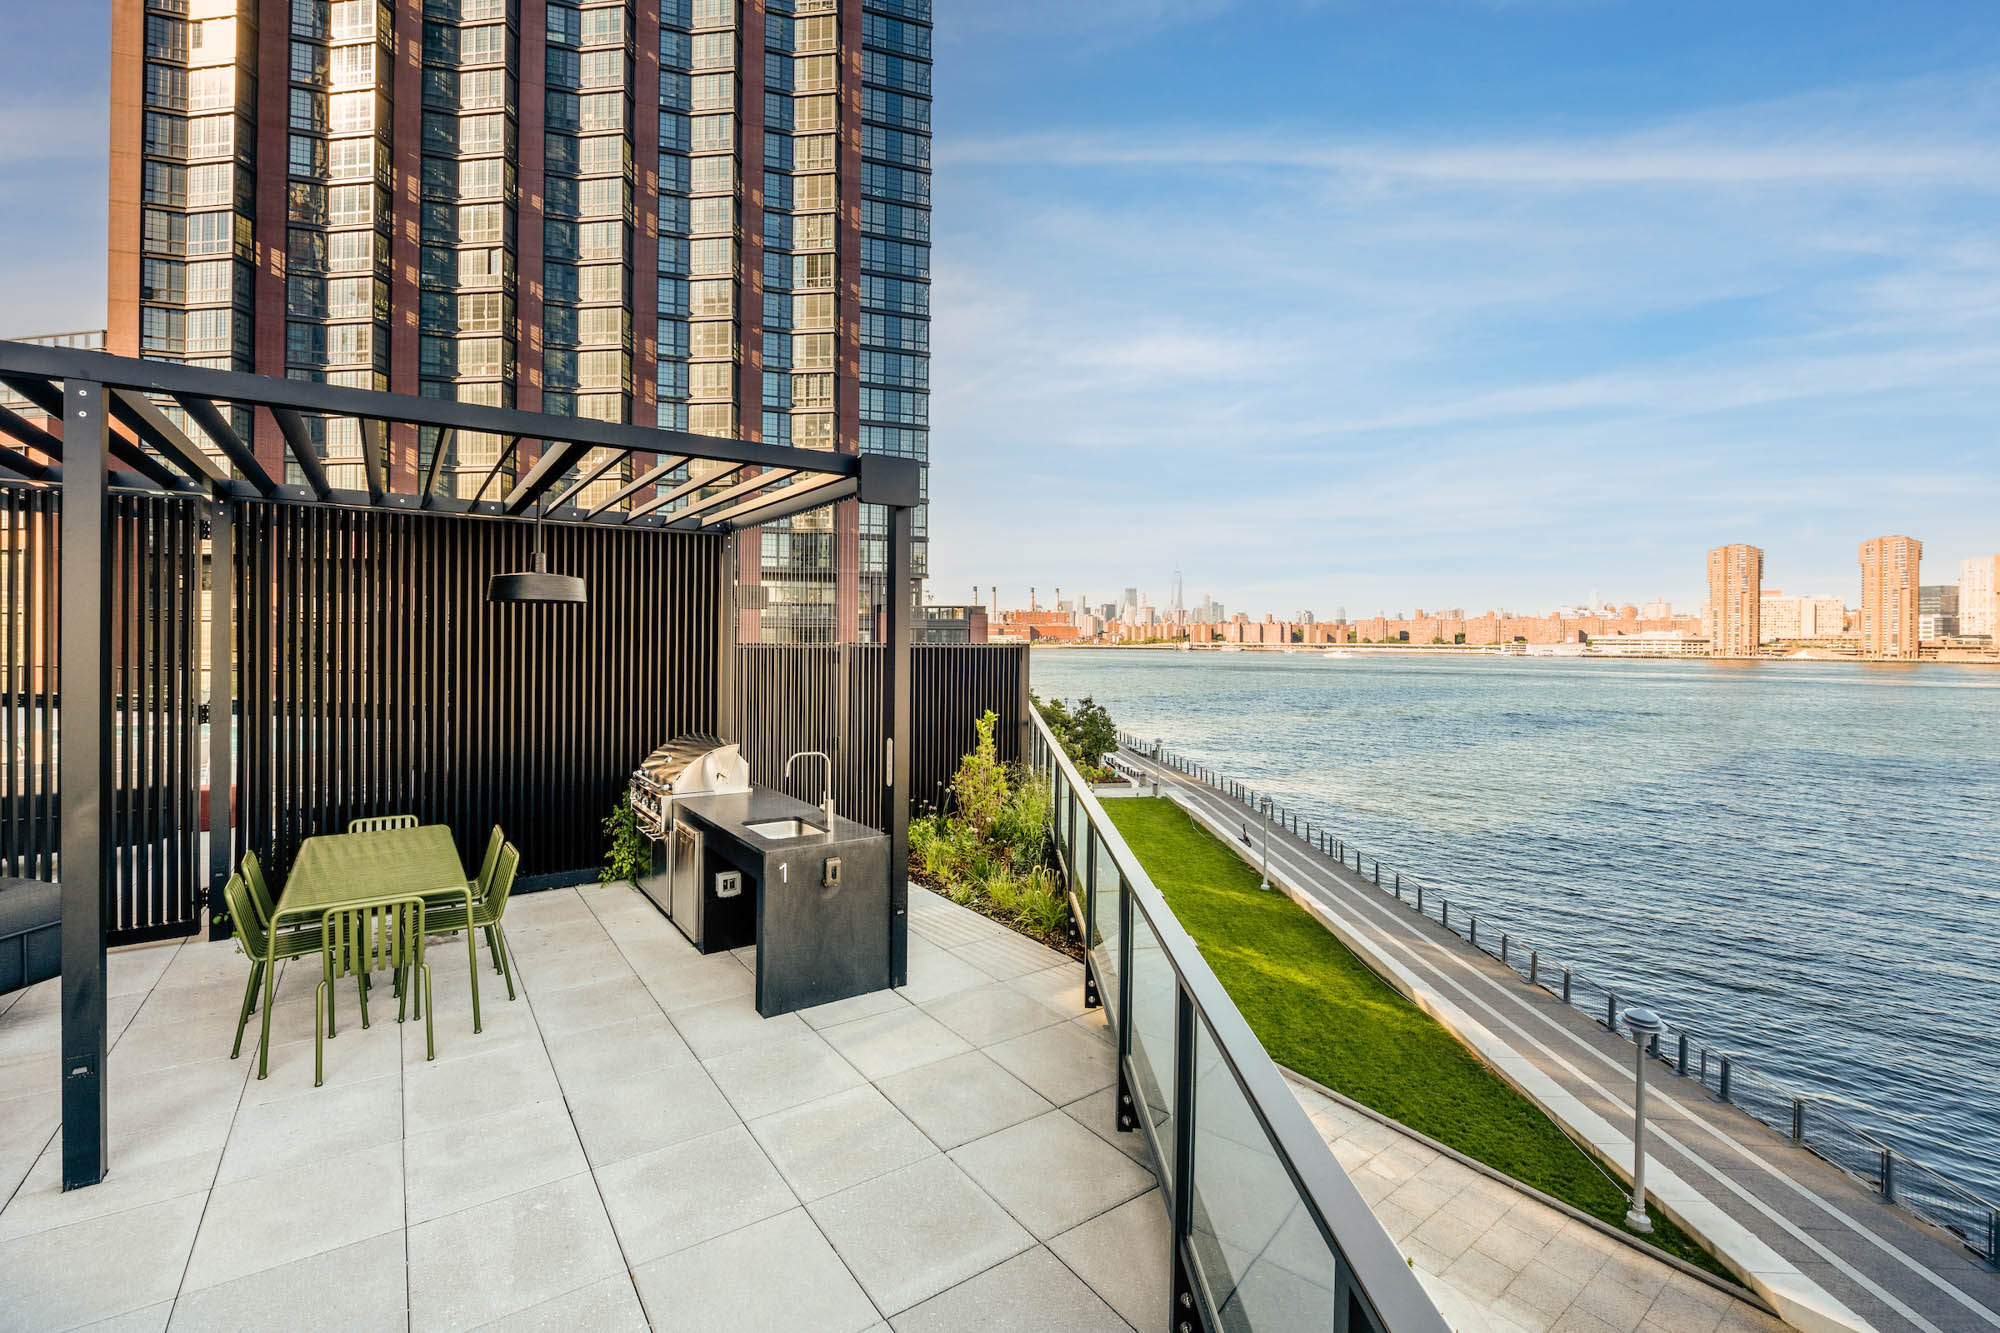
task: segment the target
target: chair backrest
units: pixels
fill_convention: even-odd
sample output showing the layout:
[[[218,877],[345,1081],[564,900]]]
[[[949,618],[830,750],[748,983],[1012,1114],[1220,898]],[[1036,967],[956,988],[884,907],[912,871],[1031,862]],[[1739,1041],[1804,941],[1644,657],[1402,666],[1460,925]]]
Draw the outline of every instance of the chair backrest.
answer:
[[[388,898],[372,902],[331,909],[322,914],[323,950],[334,977],[400,968],[405,962],[422,962],[424,930],[424,906],[421,897]]]
[[[520,851],[512,843],[505,843],[498,855],[491,887],[486,896],[486,902],[492,915],[497,918],[503,913],[515,879],[520,857]]]
[[[392,815],[356,818],[350,821],[347,831],[353,833],[419,827],[418,816],[411,814]]]
[[[482,900],[486,899],[490,893],[494,874],[501,850],[505,842],[504,834],[499,826],[495,825],[491,831],[477,879],[478,896]]]
[[[252,893],[241,875],[231,875],[225,885],[224,899],[235,934],[253,961],[266,961],[269,938],[263,919],[258,915]]]
[[[246,850],[241,865],[240,872],[249,890],[258,913],[258,922],[268,930],[274,918],[275,911],[273,898],[259,861],[254,851]]]

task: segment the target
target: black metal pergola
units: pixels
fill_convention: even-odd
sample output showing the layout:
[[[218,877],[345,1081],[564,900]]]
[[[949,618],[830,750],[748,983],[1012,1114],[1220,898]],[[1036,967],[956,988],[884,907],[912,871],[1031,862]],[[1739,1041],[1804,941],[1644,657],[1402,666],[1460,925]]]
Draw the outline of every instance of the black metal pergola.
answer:
[[[912,512],[920,498],[919,466],[911,459],[819,451],[118,356],[89,350],[0,341],[0,381],[47,416],[41,425],[0,404],[0,481],[61,490],[59,676],[65,694],[98,700],[98,707],[62,710],[58,768],[62,921],[62,1111],[64,1188],[93,1184],[105,1174],[107,1139],[106,907],[112,847],[113,715],[109,501],[117,494],[147,494],[200,502],[211,524],[210,791],[228,791],[233,765],[231,717],[231,532],[242,505],[271,504],[476,516],[502,520],[639,527],[725,536],[852,498],[888,509],[883,638],[888,651],[882,694],[891,850],[891,978],[900,985],[906,975]],[[489,434],[507,441],[472,497],[437,494],[441,462],[455,433]],[[363,489],[333,487],[310,421],[357,421]],[[304,484],[290,484],[263,463],[232,422],[234,408],[269,416]],[[416,469],[393,467],[385,457],[392,438],[435,429],[429,460]],[[230,873],[231,840],[212,813],[209,875],[213,887]],[[585,506],[582,496],[629,458],[636,472],[612,494]],[[725,651],[715,680],[719,716],[728,717],[733,678]],[[729,541],[724,578],[735,587],[735,541]],[[540,452],[503,485],[503,472],[538,447]]]

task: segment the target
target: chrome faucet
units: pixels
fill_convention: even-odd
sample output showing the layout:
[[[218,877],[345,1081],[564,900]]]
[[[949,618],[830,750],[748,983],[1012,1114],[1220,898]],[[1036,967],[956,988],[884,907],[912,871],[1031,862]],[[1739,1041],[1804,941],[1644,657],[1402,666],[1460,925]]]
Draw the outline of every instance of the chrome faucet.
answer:
[[[818,758],[824,762],[826,777],[820,809],[824,817],[827,835],[832,837],[835,813],[832,791],[832,766],[830,757],[822,751],[795,752],[787,761],[784,772],[784,779],[788,782],[793,764],[798,758]]]

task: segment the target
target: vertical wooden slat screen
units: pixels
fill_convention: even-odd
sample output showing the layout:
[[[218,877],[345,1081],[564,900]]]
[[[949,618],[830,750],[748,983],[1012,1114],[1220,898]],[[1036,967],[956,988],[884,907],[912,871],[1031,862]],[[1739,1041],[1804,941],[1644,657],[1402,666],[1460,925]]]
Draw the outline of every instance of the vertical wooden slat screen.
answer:
[[[816,763],[796,767],[788,783],[783,777],[786,759],[798,751],[822,750],[833,759],[836,804],[840,814],[879,828],[885,826],[884,730],[881,707],[885,649],[878,645],[783,645],[742,644],[736,648],[735,737],[741,742],[753,780],[816,803],[822,768]],[[920,815],[943,805],[960,760],[976,741],[976,720],[988,709],[997,713],[996,747],[1003,762],[1022,758],[1028,694],[1029,650],[1025,645],[922,645],[913,649],[911,813]]]
[[[200,719],[197,706],[201,599],[201,517],[195,502],[179,498],[119,494],[109,500],[113,698],[113,807],[109,812],[113,845],[108,941],[116,944],[194,934],[203,899],[197,870]],[[0,875],[57,879],[60,840],[55,757],[60,724],[58,491],[0,486]]]
[[[714,729],[717,627],[721,609],[720,537],[573,525],[547,526],[543,535],[551,569],[583,575],[590,595],[584,606],[491,605],[485,599],[490,576],[529,567],[534,538],[531,524],[438,515],[245,503],[238,508],[237,579],[242,608],[237,626],[242,721],[236,855],[246,844],[283,877],[305,836],[342,831],[357,816],[404,813],[452,827],[463,856],[475,857],[496,822],[523,851],[523,877],[586,872],[604,859],[603,819],[641,757],[674,734]]]

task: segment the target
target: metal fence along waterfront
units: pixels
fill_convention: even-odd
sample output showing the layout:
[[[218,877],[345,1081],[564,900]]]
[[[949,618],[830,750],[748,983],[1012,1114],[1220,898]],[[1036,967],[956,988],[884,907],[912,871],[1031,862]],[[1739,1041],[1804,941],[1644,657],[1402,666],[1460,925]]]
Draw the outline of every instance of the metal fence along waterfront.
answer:
[[[1030,713],[1029,761],[1053,786],[1056,842],[1075,929],[1087,945],[1086,998],[1110,1008],[1117,1032],[1119,1128],[1145,1135],[1172,1221],[1172,1329],[1336,1330],[1340,1333],[1444,1333],[1447,1326],[1201,955],[1040,716]]]
[[[1535,947],[1529,939],[1478,909],[1362,850],[1323,823],[1300,816],[1261,791],[1151,741],[1120,731],[1118,740],[1123,747],[1234,800],[1412,911],[1423,915],[1513,970],[1525,983],[1535,985],[1624,1037],[1619,1014],[1638,1004],[1656,1011],[1667,1027],[1649,1043],[1650,1053],[1670,1068],[1866,1183],[1885,1199],[1957,1235],[1971,1251],[2000,1264],[2000,1205],[1914,1158],[1853,1122],[1853,1111],[1825,1098],[1780,1085],[1749,1066],[1739,1046],[1670,1019],[1671,1007],[1627,988],[1606,987]]]

